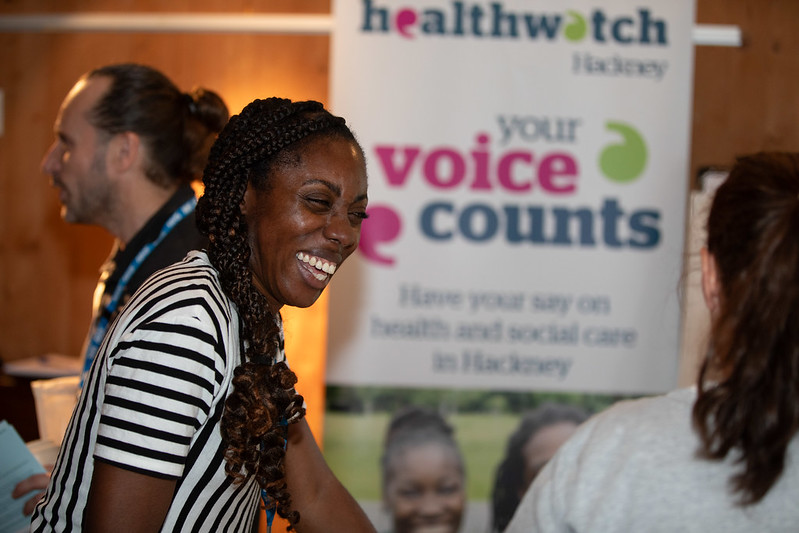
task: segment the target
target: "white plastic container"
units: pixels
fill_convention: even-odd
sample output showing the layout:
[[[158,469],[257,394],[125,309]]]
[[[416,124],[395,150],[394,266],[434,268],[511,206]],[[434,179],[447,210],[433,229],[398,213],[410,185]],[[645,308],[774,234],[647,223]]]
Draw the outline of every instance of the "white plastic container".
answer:
[[[77,401],[80,376],[68,376],[59,378],[36,380],[31,382],[40,439],[52,441],[57,447],[61,444],[69,421]]]

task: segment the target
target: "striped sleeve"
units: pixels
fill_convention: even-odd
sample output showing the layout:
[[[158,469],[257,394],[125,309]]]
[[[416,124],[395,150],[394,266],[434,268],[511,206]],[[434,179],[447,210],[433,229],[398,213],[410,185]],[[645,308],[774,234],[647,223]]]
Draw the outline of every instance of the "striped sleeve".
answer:
[[[185,260],[161,271],[145,282],[110,328],[89,373],[77,408],[68,427],[47,492],[34,511],[31,531],[81,531],[96,460],[148,475],[176,480],[175,492],[161,530],[165,532],[202,531],[236,532],[251,531],[258,507],[259,487],[253,477],[238,485],[225,471],[225,447],[219,427],[226,399],[241,356],[238,315],[234,304],[225,296],[215,271],[203,252],[191,252]]]
[[[137,326],[122,337],[110,356],[105,399],[100,416],[94,457],[118,467],[153,476],[177,479],[182,475],[187,456],[198,429],[206,423],[215,399],[219,396],[224,374],[224,348],[218,344],[219,318],[201,306],[194,305],[188,308],[178,308]]]

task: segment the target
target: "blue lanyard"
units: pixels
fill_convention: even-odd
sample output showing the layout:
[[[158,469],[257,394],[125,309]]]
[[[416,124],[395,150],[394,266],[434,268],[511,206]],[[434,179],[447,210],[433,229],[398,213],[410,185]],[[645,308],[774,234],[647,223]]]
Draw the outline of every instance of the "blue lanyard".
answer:
[[[272,504],[267,494],[265,489],[261,488],[261,498],[265,506],[266,522],[266,533],[271,533],[271,528],[276,512],[276,504]],[[280,425],[287,426],[288,422],[283,418],[281,416]],[[287,440],[284,438],[284,450],[287,450]],[[263,442],[260,447],[263,448]]]
[[[271,528],[276,512],[276,505],[270,504],[270,500],[266,493],[265,489],[261,489],[261,497],[263,502],[265,506],[266,522],[266,533],[271,533]]]
[[[109,325],[108,317],[114,314],[121,298],[130,280],[141,265],[152,252],[174,228],[194,210],[197,202],[196,198],[192,196],[171,215],[164,224],[157,238],[143,247],[128,266],[118,282],[109,302],[101,313],[92,332],[85,354],[84,366],[80,382],[81,389]]]

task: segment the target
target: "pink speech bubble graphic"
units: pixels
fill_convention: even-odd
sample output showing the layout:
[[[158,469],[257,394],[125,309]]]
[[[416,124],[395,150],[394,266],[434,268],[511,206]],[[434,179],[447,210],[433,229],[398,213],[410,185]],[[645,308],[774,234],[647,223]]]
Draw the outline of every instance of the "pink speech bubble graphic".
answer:
[[[396,24],[398,33],[404,37],[410,39],[414,37],[410,30],[415,24],[417,20],[417,15],[414,10],[406,8],[398,11],[396,15]]]
[[[394,257],[381,253],[378,248],[381,244],[393,242],[400,234],[402,225],[400,217],[392,208],[385,206],[374,206],[367,209],[369,218],[365,220],[362,227],[359,248],[368,260],[385,265],[393,265],[395,261]]]

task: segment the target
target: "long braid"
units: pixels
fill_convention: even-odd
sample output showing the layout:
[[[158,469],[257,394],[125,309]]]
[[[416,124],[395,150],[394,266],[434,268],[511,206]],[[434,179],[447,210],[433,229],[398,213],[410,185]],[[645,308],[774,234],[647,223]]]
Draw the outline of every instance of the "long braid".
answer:
[[[239,115],[232,117],[212,148],[204,177],[205,191],[197,206],[198,227],[210,240],[208,256],[219,273],[223,289],[237,306],[241,319],[242,364],[235,369],[232,387],[221,422],[221,431],[226,444],[226,471],[239,481],[253,476],[277,507],[277,512],[293,526],[299,519],[299,512],[291,510],[291,499],[286,486],[284,465],[287,424],[295,422],[304,416],[303,399],[294,389],[297,378],[284,362],[273,364],[275,354],[282,349],[279,314],[269,308],[266,298],[255,287],[249,265],[250,255],[247,226],[241,207],[248,184],[259,190],[268,190],[271,168],[281,164],[280,153],[290,145],[294,148],[304,139],[331,131],[340,136],[342,127],[351,136],[342,119],[332,116],[317,102],[293,102],[283,99],[272,98],[251,102]]]

